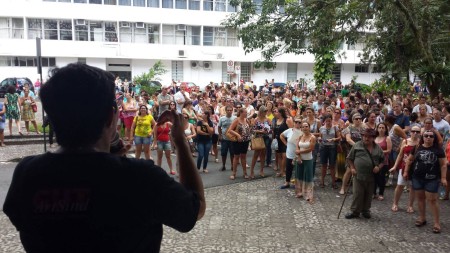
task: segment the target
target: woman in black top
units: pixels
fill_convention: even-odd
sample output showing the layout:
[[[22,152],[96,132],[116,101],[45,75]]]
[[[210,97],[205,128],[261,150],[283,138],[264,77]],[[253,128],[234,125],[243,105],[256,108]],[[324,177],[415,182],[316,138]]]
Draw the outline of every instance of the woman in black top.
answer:
[[[203,159],[203,172],[208,173],[207,167],[208,161],[208,157],[212,144],[212,139],[211,137],[214,132],[213,124],[210,119],[210,111],[205,111],[201,116],[201,117],[197,123],[196,132],[197,130],[197,147],[198,151],[197,164],[197,168],[199,171]]]
[[[410,171],[409,175],[412,175],[412,185],[416,195],[416,199],[418,200],[419,217],[414,224],[419,227],[426,224],[425,214],[426,200],[430,206],[434,221],[433,229],[433,233],[440,233],[439,208],[437,199],[438,197],[438,191],[440,183],[445,187],[447,186],[446,176],[447,170],[447,161],[443,149],[439,146],[436,134],[430,130],[426,130],[423,134],[420,144],[412,151],[406,164],[403,176],[404,178],[408,178],[408,173]]]
[[[284,131],[288,129],[293,127],[293,123],[292,119],[287,117],[286,109],[283,107],[278,107],[277,111],[275,111],[275,117],[273,131],[273,139],[277,139],[278,144],[278,148],[276,151],[276,158],[279,171],[276,175],[278,177],[285,177],[286,155],[286,145],[281,141],[280,136]]]

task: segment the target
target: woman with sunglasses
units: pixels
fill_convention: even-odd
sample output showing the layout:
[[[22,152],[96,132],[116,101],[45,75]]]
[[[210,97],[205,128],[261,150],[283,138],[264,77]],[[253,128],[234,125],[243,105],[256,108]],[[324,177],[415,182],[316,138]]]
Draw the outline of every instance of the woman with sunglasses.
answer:
[[[405,186],[408,186],[410,188],[408,202],[408,206],[406,210],[407,213],[413,213],[414,209],[413,207],[415,195],[414,190],[411,186],[409,181],[403,177],[403,174],[405,167],[406,162],[414,147],[418,145],[420,141],[420,126],[412,126],[410,131],[411,137],[406,140],[402,142],[399,154],[393,166],[389,171],[391,174],[398,170],[398,176],[397,185],[395,189],[394,194],[393,204],[391,210],[396,213],[399,210],[398,205],[401,196],[403,192]]]
[[[388,135],[389,129],[385,123],[379,123],[376,127],[376,131],[377,135],[375,139],[375,143],[379,145],[383,152],[384,156],[384,163],[380,165],[380,170],[376,173],[374,173],[375,182],[374,187],[374,199],[378,199],[380,201],[384,200],[384,193],[386,182],[386,172],[388,171],[389,161],[389,156],[391,152],[392,148],[392,143],[390,138]],[[377,195],[377,189],[380,190]]]
[[[297,148],[296,153],[298,156],[297,160],[297,164],[295,173],[296,177],[296,197],[300,198],[304,197],[310,204],[314,203],[314,196],[313,192],[314,184],[314,175],[313,160],[312,162],[313,157],[312,153],[315,147],[316,141],[316,137],[310,133],[310,126],[308,122],[302,122],[302,127],[303,135],[300,137]]]
[[[138,115],[134,118],[131,129],[131,137],[130,141],[132,142],[134,138],[135,146],[135,158],[139,160],[141,155],[142,149],[146,160],[152,159],[150,151],[150,148],[152,141],[153,130],[156,124],[155,120],[154,120],[152,115],[149,114],[146,105],[140,105]]]
[[[174,102],[170,102],[168,110],[175,111],[177,110],[176,105],[176,103]]]
[[[335,174],[335,169],[337,153],[336,146],[342,137],[338,128],[332,126],[332,118],[331,114],[324,114],[323,117],[323,126],[319,130],[320,135],[319,138],[319,147],[321,167],[321,181],[320,185],[323,189],[325,186],[325,182],[324,182],[327,170],[327,166],[329,168],[332,180],[332,188],[337,189]]]
[[[439,217],[438,192],[439,187],[441,183],[445,188],[447,185],[446,177],[447,169],[447,160],[444,152],[437,140],[436,135],[433,131],[427,130],[423,133],[420,143],[411,153],[408,158],[403,175],[404,178],[408,178],[411,174],[412,183],[418,203],[419,213],[419,217],[415,222],[415,224],[418,228],[427,224],[425,210],[427,201],[430,207],[434,222],[432,232],[435,233],[440,233],[441,229]]]

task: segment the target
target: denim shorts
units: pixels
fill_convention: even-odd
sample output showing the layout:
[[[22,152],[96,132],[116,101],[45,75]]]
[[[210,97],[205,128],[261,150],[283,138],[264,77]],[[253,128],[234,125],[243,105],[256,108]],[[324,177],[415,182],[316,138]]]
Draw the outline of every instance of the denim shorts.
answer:
[[[134,136],[134,141],[135,145],[150,145],[152,141],[152,137],[146,137]]]
[[[336,146],[324,146],[326,145],[319,147],[320,157],[320,161],[322,165],[328,165],[326,164],[332,165],[336,165],[337,151]]]
[[[438,179],[434,179],[430,180],[420,179],[413,177],[412,180],[412,186],[414,190],[425,190],[426,192],[433,193],[437,193],[439,188],[440,182],[440,180]]]
[[[5,128],[5,122],[0,122],[0,130],[4,130]],[[1,117],[1,116],[0,115],[0,117]]]
[[[169,142],[165,142],[157,141],[157,146],[158,150],[162,150],[163,151],[167,150],[171,150],[171,145],[169,140]]]

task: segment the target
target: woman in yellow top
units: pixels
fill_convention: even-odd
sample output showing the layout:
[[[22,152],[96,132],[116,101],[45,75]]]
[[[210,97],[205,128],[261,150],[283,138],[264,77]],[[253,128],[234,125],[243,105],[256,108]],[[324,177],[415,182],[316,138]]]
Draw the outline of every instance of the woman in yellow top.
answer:
[[[143,147],[145,159],[152,159],[150,152],[150,146],[152,142],[153,129],[156,123],[152,115],[148,113],[148,109],[147,109],[146,105],[140,105],[138,115],[134,119],[131,128],[132,137],[131,138],[132,142],[134,138],[135,146],[136,144],[135,151],[135,158],[140,160],[141,153]]]

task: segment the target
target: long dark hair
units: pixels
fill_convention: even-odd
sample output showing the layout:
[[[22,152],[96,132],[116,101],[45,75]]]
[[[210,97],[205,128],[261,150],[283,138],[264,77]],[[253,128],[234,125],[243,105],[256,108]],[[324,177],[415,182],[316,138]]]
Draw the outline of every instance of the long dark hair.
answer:
[[[278,107],[278,112],[281,116],[283,119],[287,119],[287,116],[285,107]]]
[[[212,124],[212,122],[210,118],[211,114],[210,112],[206,110],[205,112],[204,110],[204,114],[208,115],[207,116],[207,120],[208,124]]]

